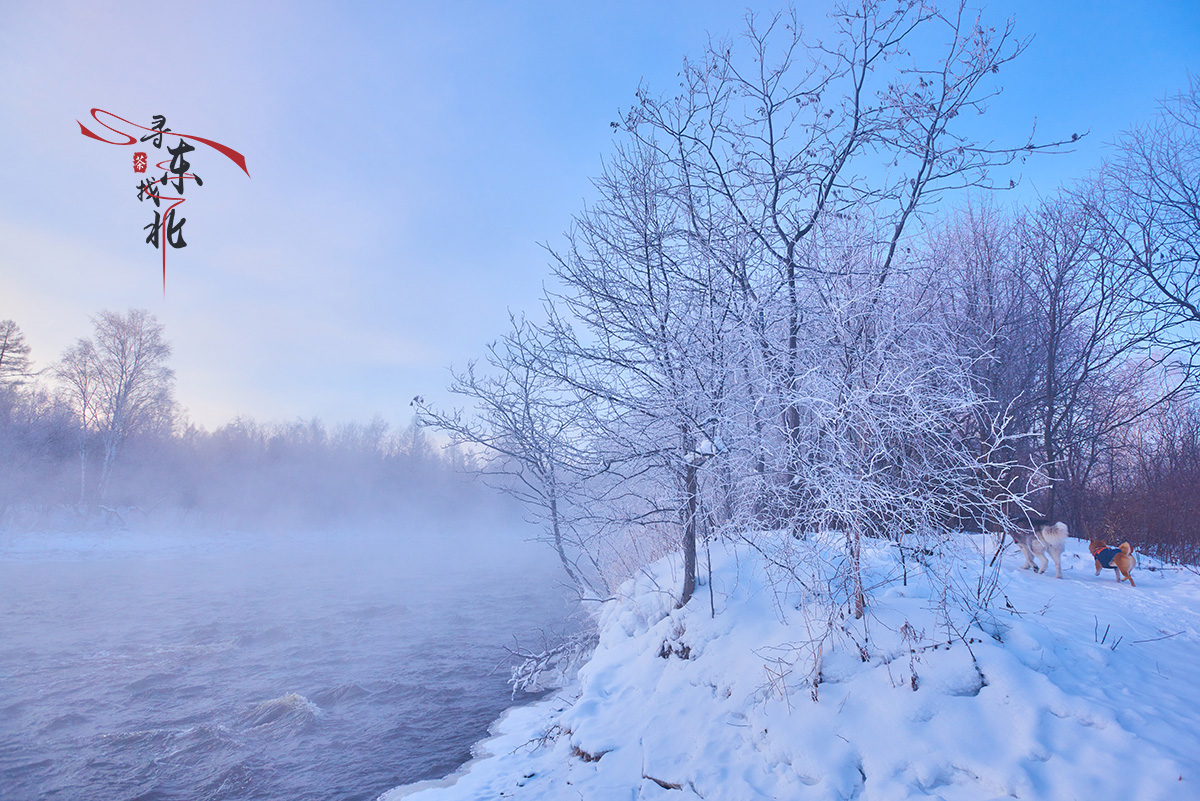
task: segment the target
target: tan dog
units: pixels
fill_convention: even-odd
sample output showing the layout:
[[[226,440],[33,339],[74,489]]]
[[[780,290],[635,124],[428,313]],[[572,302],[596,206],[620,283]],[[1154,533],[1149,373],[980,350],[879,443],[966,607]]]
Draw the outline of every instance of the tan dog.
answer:
[[[1136,586],[1131,575],[1131,571],[1136,565],[1136,560],[1132,553],[1131,545],[1127,541],[1118,547],[1108,546],[1105,542],[1098,540],[1090,540],[1089,549],[1095,560],[1097,577],[1103,569],[1113,569],[1117,574],[1117,580],[1120,582],[1127,579],[1132,587]]]

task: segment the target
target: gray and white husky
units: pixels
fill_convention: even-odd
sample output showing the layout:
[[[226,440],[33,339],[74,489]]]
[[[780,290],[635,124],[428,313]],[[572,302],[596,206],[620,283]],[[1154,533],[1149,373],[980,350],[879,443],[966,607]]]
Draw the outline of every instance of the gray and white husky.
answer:
[[[1032,529],[1024,527],[1025,520],[1021,520],[1011,532],[1014,540],[1021,550],[1026,560],[1022,569],[1034,568],[1036,572],[1044,574],[1048,569],[1048,557],[1053,559],[1056,566],[1056,577],[1062,579],[1061,558],[1069,534],[1067,525],[1063,522],[1053,523],[1044,519],[1030,519],[1028,522]],[[1041,562],[1040,570],[1034,563],[1034,557],[1040,557]]]

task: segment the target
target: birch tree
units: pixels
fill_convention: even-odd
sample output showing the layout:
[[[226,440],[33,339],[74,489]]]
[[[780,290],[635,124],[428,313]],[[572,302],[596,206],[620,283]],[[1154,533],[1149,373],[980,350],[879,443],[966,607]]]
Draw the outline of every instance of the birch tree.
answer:
[[[100,448],[98,473],[94,491],[98,502],[106,498],[113,469],[119,457],[122,446],[131,433],[154,426],[169,428],[174,406],[172,394],[174,374],[167,364],[172,348],[163,338],[163,326],[145,310],[132,309],[124,314],[104,310],[92,319],[94,331],[92,338],[80,340],[65,352],[55,371],[63,385],[65,394],[78,422],[80,434],[80,504],[86,501],[89,434],[94,434]]]

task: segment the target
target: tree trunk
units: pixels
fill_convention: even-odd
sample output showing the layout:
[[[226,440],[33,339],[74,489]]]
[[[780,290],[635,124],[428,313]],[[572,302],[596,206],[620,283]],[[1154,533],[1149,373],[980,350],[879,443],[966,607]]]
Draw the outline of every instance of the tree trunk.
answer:
[[[865,604],[865,594],[862,579],[861,550],[861,531],[855,526],[848,534],[849,544],[851,555],[852,585],[854,612],[855,619],[860,619],[864,616]]]
[[[696,583],[696,547],[697,539],[696,535],[698,504],[698,490],[697,467],[690,458],[685,466],[685,493],[686,499],[683,542],[684,556],[684,576],[682,592],[677,608],[685,606],[693,596]]]
[[[549,509],[551,516],[552,533],[554,547],[565,571],[572,581],[579,592],[584,590],[584,584],[572,568],[570,561],[566,555],[562,539],[556,497],[551,495]]]
[[[79,504],[82,508],[86,501],[86,471],[87,461],[86,440],[81,437],[79,452],[80,460],[80,483]]]
[[[106,435],[103,451],[103,459],[97,485],[97,501],[102,502],[106,499],[111,472],[115,463],[118,446],[118,442]]]

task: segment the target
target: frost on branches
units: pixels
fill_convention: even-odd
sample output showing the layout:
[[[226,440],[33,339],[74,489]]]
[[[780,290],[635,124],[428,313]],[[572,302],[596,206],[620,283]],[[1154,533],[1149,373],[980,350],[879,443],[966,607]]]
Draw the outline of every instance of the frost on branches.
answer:
[[[795,11],[770,18],[748,17],[746,35],[736,43],[713,42],[698,59],[684,61],[680,91],[660,97],[640,86],[636,104],[613,125],[621,142],[595,183],[597,200],[577,215],[564,243],[550,248],[554,275],[537,318],[514,318],[512,333],[490,349],[486,374],[469,365],[452,386],[474,409],[446,412],[422,406],[423,420],[482,450],[500,487],[528,500],[581,598],[604,602],[623,580],[670,550],[682,550],[683,576],[672,592],[678,606],[708,601],[701,589],[713,538],[744,539],[761,553],[779,587],[801,586],[806,598],[861,618],[872,594],[861,567],[864,541],[883,541],[928,571],[946,563],[935,558],[956,529],[1004,531],[1009,515],[1027,511],[1033,464],[1016,465],[1022,435],[976,379],[983,359],[956,340],[940,293],[950,285],[922,244],[924,214],[953,191],[990,186],[989,170],[1062,143],[1020,142],[1009,148],[975,141],[961,124],[998,92],[995,75],[1025,48],[1010,26],[991,28],[962,5],[946,8],[867,1],[838,8],[831,34],[807,35]],[[991,596],[982,586],[968,592],[945,575],[946,597],[977,605]]]

